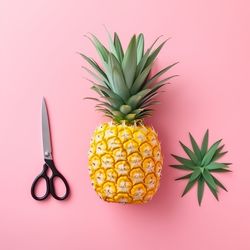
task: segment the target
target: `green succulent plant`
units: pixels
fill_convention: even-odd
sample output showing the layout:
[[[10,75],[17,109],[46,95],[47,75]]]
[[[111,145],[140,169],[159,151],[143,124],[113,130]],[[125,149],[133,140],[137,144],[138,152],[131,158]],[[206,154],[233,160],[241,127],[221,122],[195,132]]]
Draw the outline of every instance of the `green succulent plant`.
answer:
[[[192,147],[192,150],[186,146],[181,142],[179,143],[189,158],[185,158],[172,154],[173,157],[181,164],[177,165],[169,165],[174,168],[183,170],[190,171],[190,173],[181,177],[175,180],[179,180],[188,179],[188,182],[182,194],[182,197],[189,192],[192,187],[197,183],[198,184],[197,191],[197,197],[200,206],[201,204],[204,192],[204,185],[206,184],[216,199],[218,200],[218,188],[221,188],[227,191],[226,187],[211,173],[218,172],[232,172],[229,168],[230,163],[221,163],[216,161],[227,153],[227,151],[223,151],[224,145],[219,146],[222,140],[216,141],[209,149],[208,145],[209,135],[209,130],[207,130],[203,138],[201,147],[200,148],[193,137],[189,132],[189,135]]]

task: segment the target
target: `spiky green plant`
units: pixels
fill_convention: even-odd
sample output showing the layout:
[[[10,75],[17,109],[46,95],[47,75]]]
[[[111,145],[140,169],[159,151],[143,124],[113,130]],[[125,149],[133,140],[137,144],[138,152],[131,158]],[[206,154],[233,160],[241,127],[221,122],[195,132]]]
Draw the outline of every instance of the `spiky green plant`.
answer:
[[[216,161],[227,153],[227,151],[222,152],[225,145],[219,146],[222,140],[219,140],[216,142],[209,148],[208,147],[209,131],[207,130],[203,138],[201,147],[200,148],[193,137],[189,132],[190,139],[192,146],[192,150],[186,146],[181,142],[179,143],[189,158],[185,158],[175,155],[171,154],[177,161],[181,163],[180,165],[172,165],[170,166],[178,169],[190,171],[190,173],[181,177],[176,179],[177,180],[189,179],[182,196],[189,192],[189,190],[193,187],[195,183],[198,183],[197,194],[199,204],[200,206],[202,201],[204,190],[204,184],[206,184],[216,199],[218,200],[218,186],[226,191],[228,190],[225,187],[216,177],[211,174],[214,172],[232,172],[229,169],[229,165],[232,163],[220,163]]]
[[[92,84],[92,89],[100,95],[101,99],[89,97],[86,99],[91,99],[97,101],[96,109],[102,112],[107,116],[112,118],[115,122],[120,123],[124,121],[128,123],[135,122],[149,116],[151,116],[153,111],[152,106],[160,102],[154,100],[160,88],[164,86],[171,79],[177,75],[170,76],[164,79],[159,80],[160,77],[176,64],[176,63],[170,65],[164,68],[151,77],[150,74],[153,64],[158,54],[168,39],[164,41],[157,47],[153,49],[159,38],[159,36],[155,41],[145,52],[144,47],[144,34],[133,35],[125,52],[123,48],[118,35],[115,32],[113,39],[109,33],[109,50],[104,46],[95,35],[91,34],[87,36],[93,44],[99,54],[102,65],[101,66],[93,59],[81,53],[80,54],[92,68],[92,70],[85,67],[83,67],[95,80],[89,80]]]

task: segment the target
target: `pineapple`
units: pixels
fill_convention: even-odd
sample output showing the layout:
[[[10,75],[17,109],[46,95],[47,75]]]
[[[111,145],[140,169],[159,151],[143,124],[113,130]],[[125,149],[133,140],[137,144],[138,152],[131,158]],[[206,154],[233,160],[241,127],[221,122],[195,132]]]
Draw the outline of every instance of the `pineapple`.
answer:
[[[89,80],[92,84],[92,89],[98,93],[101,98],[86,97],[89,99],[97,101],[96,109],[112,119],[111,121],[104,123],[97,127],[91,140],[88,156],[89,162],[89,172],[93,187],[99,196],[104,200],[108,202],[127,203],[145,203],[153,197],[159,186],[163,161],[160,144],[157,133],[153,127],[144,124],[143,119],[152,115],[152,106],[159,103],[154,98],[158,93],[160,88],[164,86],[172,76],[159,80],[161,76],[176,64],[169,65],[151,77],[150,72],[157,56],[167,40],[161,43],[155,50],[154,46],[158,39],[144,52],[144,34],[133,35],[125,52],[116,32],[113,39],[109,33],[110,49],[106,48],[95,35],[87,36],[95,47],[100,57],[102,67],[93,59],[81,53],[81,55],[93,69],[84,68],[95,80]]]

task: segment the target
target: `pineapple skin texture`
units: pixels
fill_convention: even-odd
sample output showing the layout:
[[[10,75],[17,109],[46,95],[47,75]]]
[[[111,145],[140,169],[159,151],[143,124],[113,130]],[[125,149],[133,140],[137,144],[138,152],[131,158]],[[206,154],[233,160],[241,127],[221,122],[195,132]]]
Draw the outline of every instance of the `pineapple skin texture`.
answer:
[[[163,161],[160,144],[157,134],[153,128],[145,125],[137,125],[115,124],[111,122],[101,124],[94,132],[90,145],[88,156],[89,173],[92,185],[100,198],[107,202],[126,203],[145,203],[152,199],[159,187]]]

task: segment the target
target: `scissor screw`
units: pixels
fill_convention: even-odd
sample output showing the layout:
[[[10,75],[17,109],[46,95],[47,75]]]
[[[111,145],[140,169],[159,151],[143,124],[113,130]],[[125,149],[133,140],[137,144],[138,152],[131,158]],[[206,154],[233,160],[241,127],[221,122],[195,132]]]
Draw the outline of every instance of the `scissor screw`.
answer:
[[[49,152],[45,152],[45,156],[47,157],[51,155],[50,154]]]

